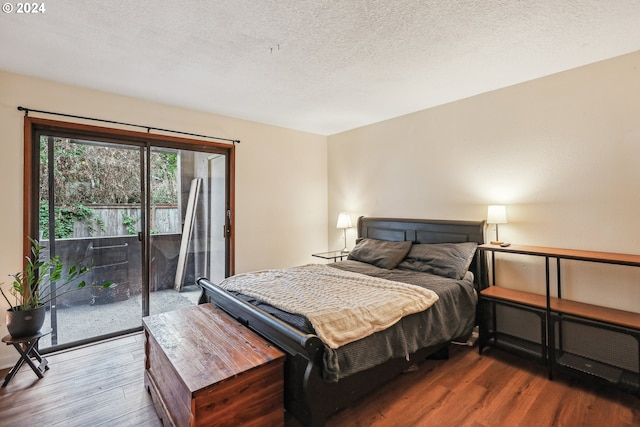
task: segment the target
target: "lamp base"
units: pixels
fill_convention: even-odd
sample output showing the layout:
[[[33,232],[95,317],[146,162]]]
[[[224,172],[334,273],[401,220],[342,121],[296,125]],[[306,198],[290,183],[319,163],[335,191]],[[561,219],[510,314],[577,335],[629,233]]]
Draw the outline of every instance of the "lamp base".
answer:
[[[349,251],[349,249],[347,247],[346,232],[346,228],[343,228],[344,238],[344,249],[341,250],[341,253],[348,253]]]
[[[490,244],[495,245],[500,245],[504,243],[503,241],[491,241]]]

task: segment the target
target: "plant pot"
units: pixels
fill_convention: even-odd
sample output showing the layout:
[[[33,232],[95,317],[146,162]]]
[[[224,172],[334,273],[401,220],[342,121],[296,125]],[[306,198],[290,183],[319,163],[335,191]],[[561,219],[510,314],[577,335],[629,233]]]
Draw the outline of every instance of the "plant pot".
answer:
[[[42,305],[34,309],[24,311],[20,310],[21,306],[15,307],[18,309],[13,311],[13,307],[7,310],[6,319],[6,324],[10,335],[15,338],[26,337],[36,335],[41,329],[45,321],[46,309],[46,305]]]

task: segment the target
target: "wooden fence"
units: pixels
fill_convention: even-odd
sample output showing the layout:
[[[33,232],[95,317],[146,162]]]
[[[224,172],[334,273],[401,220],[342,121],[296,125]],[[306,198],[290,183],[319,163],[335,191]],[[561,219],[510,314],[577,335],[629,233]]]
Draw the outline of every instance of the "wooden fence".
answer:
[[[112,206],[103,206],[91,207],[94,212],[94,218],[90,220],[80,221],[75,224],[72,238],[96,237],[119,236],[135,235],[141,228],[140,222],[141,216],[141,208],[137,205],[114,205]],[[151,208],[150,227],[152,234],[182,233],[182,224],[178,208],[177,206],[159,206]]]

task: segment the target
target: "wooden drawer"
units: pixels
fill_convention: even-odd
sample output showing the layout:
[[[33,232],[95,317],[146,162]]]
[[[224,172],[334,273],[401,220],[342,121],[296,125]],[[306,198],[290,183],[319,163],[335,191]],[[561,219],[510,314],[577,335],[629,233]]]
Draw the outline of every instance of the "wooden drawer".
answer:
[[[284,354],[210,303],[143,318],[146,346],[145,384],[151,393],[158,413],[165,425],[190,426],[275,426],[284,424],[283,395],[283,372]]]

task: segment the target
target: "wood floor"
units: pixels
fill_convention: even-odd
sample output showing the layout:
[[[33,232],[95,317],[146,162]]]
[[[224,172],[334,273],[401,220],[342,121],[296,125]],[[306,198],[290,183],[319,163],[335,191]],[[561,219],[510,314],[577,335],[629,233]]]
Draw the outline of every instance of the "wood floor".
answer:
[[[640,426],[640,399],[634,395],[607,387],[593,385],[564,377],[549,381],[542,366],[490,348],[480,357],[476,348],[452,346],[450,359],[442,361],[424,361],[416,371],[402,375],[383,388],[335,415],[328,422],[327,426]],[[28,367],[22,369],[7,387],[0,389],[0,426],[160,426],[149,396],[143,385],[144,355],[142,333],[94,345],[48,356],[50,369],[40,381]],[[298,426],[293,419],[287,418],[287,427]]]

